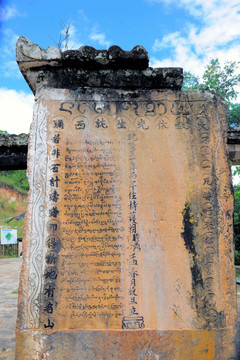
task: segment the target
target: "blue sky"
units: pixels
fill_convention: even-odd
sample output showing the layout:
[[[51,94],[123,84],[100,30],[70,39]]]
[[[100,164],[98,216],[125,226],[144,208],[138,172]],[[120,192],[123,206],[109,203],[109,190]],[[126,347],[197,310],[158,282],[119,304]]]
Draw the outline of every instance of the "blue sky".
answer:
[[[83,45],[91,45],[98,49],[107,48],[112,45],[118,45],[125,50],[130,50],[136,45],[143,45],[150,54],[150,65],[154,67],[169,66],[180,66],[200,76],[204,70],[204,66],[209,63],[211,58],[218,58],[222,63],[227,60],[234,60],[239,61],[240,47],[240,2],[235,0],[99,0],[63,0],[0,0],[0,129],[13,133],[28,132],[32,116],[33,97],[15,62],[15,44],[18,37],[23,35],[42,47],[46,48],[51,45],[57,46],[63,35],[63,27],[71,23],[68,47],[75,49]]]

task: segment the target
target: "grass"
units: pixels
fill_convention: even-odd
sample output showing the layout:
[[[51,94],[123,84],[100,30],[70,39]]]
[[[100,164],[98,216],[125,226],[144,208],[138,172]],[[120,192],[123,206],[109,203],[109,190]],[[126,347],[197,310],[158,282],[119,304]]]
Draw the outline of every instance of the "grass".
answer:
[[[28,188],[28,185],[25,171],[10,171],[12,172],[0,171],[0,184],[1,188],[0,199],[0,229],[17,229],[17,238],[22,238],[23,232],[24,219],[17,220],[12,218],[25,212],[26,206],[26,196]],[[4,257],[3,254],[3,248],[4,247],[0,246],[0,259],[5,258],[10,258],[17,257],[16,253],[17,251],[17,246],[13,245],[5,245],[4,248]]]
[[[6,198],[2,198],[1,200],[0,198],[0,227],[8,229],[9,228],[13,229],[17,229],[18,233],[18,237],[22,237],[23,231],[23,229],[24,219],[16,220],[14,219],[9,222],[10,218],[15,216],[20,213],[24,211],[26,206],[26,202],[25,200],[17,199],[17,203],[16,205],[16,201],[10,201]]]
[[[26,170],[15,170],[11,171],[1,171],[0,174],[0,184],[8,186],[20,192],[20,193],[27,194],[29,189],[29,186],[26,174]]]
[[[3,256],[1,255],[0,254],[0,259],[13,258],[18,258],[18,256],[19,255],[15,254],[10,255],[8,254]]]
[[[236,268],[235,266],[236,276],[236,277],[240,278],[240,268]]]

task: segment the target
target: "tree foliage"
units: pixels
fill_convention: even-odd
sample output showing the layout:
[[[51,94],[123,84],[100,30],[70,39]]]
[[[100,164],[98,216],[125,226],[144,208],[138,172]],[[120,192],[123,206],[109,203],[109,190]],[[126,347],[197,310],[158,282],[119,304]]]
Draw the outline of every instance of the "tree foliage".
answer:
[[[210,64],[205,67],[205,70],[201,80],[190,72],[184,72],[183,90],[193,90],[197,89],[202,90],[213,90],[219,93],[225,100],[227,104],[228,108],[228,121],[230,125],[235,125],[240,124],[240,104],[232,102],[237,98],[238,93],[235,87],[240,85],[240,73],[238,73],[240,62],[230,61],[226,62],[222,68],[218,59],[211,59]]]
[[[199,89],[200,86],[199,77],[195,76],[195,75],[188,71],[184,71],[183,76],[184,76],[183,81],[182,90],[194,90]]]

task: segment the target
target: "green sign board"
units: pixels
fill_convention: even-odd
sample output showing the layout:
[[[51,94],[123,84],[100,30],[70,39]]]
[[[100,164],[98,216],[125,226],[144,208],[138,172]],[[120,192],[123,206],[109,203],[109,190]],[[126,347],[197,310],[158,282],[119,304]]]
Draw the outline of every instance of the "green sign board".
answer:
[[[1,244],[4,245],[13,244],[17,244],[17,230],[15,229],[1,229]]]

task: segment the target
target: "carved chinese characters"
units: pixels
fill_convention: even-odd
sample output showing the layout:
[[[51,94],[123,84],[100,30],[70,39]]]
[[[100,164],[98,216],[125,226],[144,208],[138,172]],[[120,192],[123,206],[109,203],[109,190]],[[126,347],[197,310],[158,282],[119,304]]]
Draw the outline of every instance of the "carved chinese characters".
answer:
[[[37,360],[40,353],[55,359],[59,353],[77,359],[129,358],[136,359],[150,358],[150,353],[164,359],[225,359],[234,355],[234,337],[236,313],[234,294],[234,277],[232,237],[232,216],[233,206],[230,176],[224,134],[226,129],[224,104],[218,97],[207,94],[149,90],[145,93],[104,90],[46,90],[39,91],[31,135],[29,162],[29,177],[31,189],[28,207],[25,252],[25,271],[22,277],[18,324],[18,359],[26,359],[28,345]],[[223,336],[228,345],[226,352],[220,350]]]

